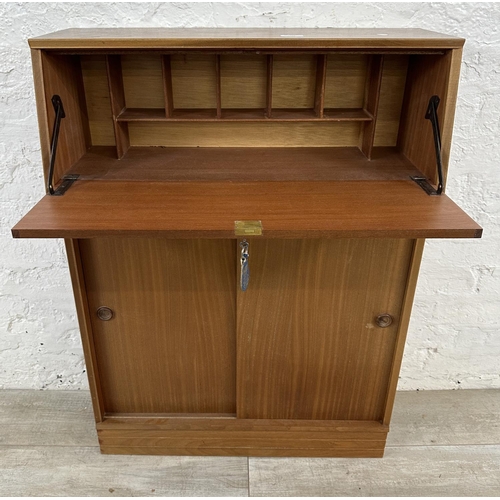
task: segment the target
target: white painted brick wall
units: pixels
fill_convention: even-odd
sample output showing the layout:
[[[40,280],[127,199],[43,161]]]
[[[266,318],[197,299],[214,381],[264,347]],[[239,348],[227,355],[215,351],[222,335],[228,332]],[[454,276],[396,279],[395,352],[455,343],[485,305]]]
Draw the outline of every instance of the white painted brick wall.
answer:
[[[29,52],[27,38],[70,27],[182,26],[189,27],[420,27],[467,38],[464,54],[452,153],[448,194],[485,228],[482,240],[427,241],[401,376],[400,389],[442,389],[500,387],[500,167],[500,4],[417,4],[288,4],[284,3],[248,4],[168,4],[13,3],[0,5],[0,208],[0,388],[87,388],[87,382],[65,254],[61,240],[12,240],[9,229],[44,193],[41,171],[38,132]]]

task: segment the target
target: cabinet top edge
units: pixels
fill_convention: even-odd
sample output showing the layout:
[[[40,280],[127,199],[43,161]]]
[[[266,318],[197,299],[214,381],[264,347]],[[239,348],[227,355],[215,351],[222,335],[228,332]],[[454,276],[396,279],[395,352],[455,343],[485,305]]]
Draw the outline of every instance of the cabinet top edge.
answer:
[[[190,28],[71,28],[28,39],[29,44],[32,49],[98,49],[185,48],[280,48],[284,47],[303,48],[424,48],[449,49],[462,47],[465,39],[421,29],[370,28],[368,29],[356,28]]]

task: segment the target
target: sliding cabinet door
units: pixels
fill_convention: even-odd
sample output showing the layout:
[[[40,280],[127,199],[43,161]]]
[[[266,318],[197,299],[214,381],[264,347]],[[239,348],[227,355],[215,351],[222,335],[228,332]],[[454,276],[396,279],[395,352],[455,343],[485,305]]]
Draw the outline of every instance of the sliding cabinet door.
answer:
[[[234,240],[180,240],[133,238],[98,238],[79,240],[80,250],[92,324],[92,332],[96,351],[98,375],[102,389],[105,411],[109,413],[212,414],[235,414],[235,244]]]
[[[250,280],[247,291],[237,291],[237,416],[243,418],[380,420],[383,414],[402,304],[413,245],[413,240],[378,239],[270,240],[251,239],[249,249]],[[387,316],[380,319],[381,327],[375,319],[382,314],[391,315],[392,324]]]

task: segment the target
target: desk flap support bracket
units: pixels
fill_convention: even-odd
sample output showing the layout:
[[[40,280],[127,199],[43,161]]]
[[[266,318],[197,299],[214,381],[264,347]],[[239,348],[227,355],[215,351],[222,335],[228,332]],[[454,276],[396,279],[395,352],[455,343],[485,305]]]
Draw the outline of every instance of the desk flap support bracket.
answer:
[[[55,196],[62,196],[66,191],[79,176],[78,174],[70,174],[63,177],[62,181],[58,187],[54,190],[53,181],[54,171],[61,120],[65,118],[65,114],[63,104],[59,95],[53,95],[51,99],[55,113],[55,118],[54,122],[51,142],[49,166],[47,184],[47,189],[50,195]]]
[[[427,110],[424,118],[431,121],[433,133],[435,149],[438,178],[437,190],[431,185],[425,177],[417,176],[410,177],[425,190],[428,195],[441,195],[443,188],[443,176],[441,150],[441,137],[438,117],[437,114],[437,109],[441,99],[436,95],[435,95],[430,98]]]
[[[61,182],[51,195],[56,196],[62,196],[69,188],[79,177],[79,174],[68,174],[63,177]]]

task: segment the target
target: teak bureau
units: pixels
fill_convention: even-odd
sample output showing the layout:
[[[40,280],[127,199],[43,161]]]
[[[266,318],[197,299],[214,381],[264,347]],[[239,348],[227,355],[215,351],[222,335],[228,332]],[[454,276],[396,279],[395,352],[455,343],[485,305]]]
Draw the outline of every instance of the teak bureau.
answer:
[[[480,238],[482,229],[444,194],[463,40],[422,30],[300,29],[231,30],[217,29],[70,29],[30,40],[47,194],[12,230],[18,238],[65,238],[101,448],[103,453],[379,457],[383,455],[417,278],[425,238]]]

